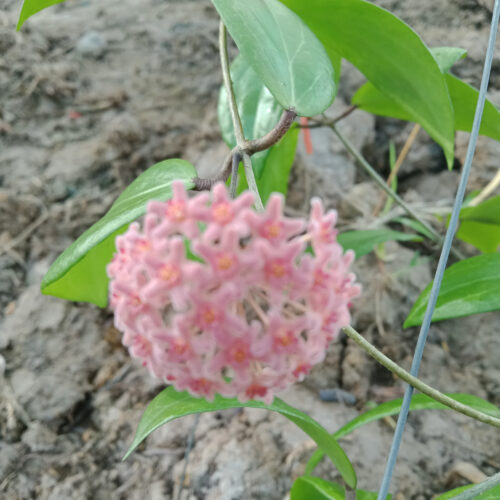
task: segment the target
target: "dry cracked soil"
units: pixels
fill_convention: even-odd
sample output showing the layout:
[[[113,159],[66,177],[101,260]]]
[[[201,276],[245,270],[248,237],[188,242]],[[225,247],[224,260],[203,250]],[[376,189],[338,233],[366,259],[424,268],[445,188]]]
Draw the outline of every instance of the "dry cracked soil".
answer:
[[[112,323],[110,311],[40,295],[40,279],[57,254],[103,214],[125,186],[148,166],[167,158],[180,157],[192,161],[204,176],[218,168],[226,152],[216,121],[216,102],[221,81],[217,48],[217,15],[208,0],[72,0],[38,14],[18,34],[14,31],[20,1],[0,0],[0,498],[7,500],[150,500],[173,499],[194,500],[285,499],[294,479],[302,473],[312,448],[305,435],[282,417],[254,409],[202,414],[195,428],[192,416],[160,428],[125,462],[121,461],[146,404],[163,387],[129,358]],[[500,433],[452,412],[424,411],[411,413],[393,482],[394,499],[430,499],[437,493],[499,471]],[[418,331],[400,326],[418,294],[429,281],[436,264],[437,249],[425,243],[389,244],[382,260],[372,253],[356,261],[356,271],[365,291],[354,307],[354,326],[387,354],[408,368]],[[332,432],[372,403],[400,396],[404,386],[343,337],[332,345],[326,361],[303,382],[283,395],[284,400],[308,412]],[[500,405],[500,315],[486,314],[437,324],[432,328],[420,374],[427,382],[447,392],[470,392]],[[375,228],[378,220],[372,215],[381,195],[325,129],[313,130],[314,155],[305,155],[302,147],[292,172],[288,202],[291,213],[305,212],[311,195],[319,195],[339,211],[340,228]],[[478,86],[492,3],[486,0],[380,0],[375,2],[400,16],[418,31],[430,46],[459,46],[468,49],[468,58],[456,66],[457,75]],[[457,136],[456,168],[448,173],[440,149],[421,132],[401,171],[399,189],[408,202],[427,209],[428,214],[445,212],[451,205],[467,143],[467,134]],[[355,111],[339,126],[384,176],[388,173],[388,145],[391,139],[401,149],[412,125]],[[377,489],[395,424],[389,419],[365,426],[340,442],[358,470],[360,487]],[[497,171],[500,144],[481,138],[468,190],[483,188]],[[332,116],[344,110],[363,77],[346,63]],[[494,59],[490,99],[500,105],[500,49]],[[323,401],[319,393],[327,388],[347,391],[350,404]],[[339,476],[325,460],[316,473],[333,480]],[[194,428],[193,444],[184,476],[186,442]],[[472,249],[461,245],[462,252],[472,256]]]

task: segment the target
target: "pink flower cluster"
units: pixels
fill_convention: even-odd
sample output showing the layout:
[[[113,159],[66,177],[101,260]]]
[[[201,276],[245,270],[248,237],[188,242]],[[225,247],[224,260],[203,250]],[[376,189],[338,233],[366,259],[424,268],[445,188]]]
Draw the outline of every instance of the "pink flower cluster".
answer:
[[[126,233],[116,239],[117,252],[109,266],[111,305],[115,312],[115,326],[123,332],[123,342],[129,349],[132,356],[139,358],[151,373],[180,390],[188,390],[191,394],[212,399],[215,393],[245,401],[253,398],[270,404],[275,393],[302,379],[315,364],[323,360],[328,344],[350,320],[349,307],[351,299],[361,292],[348,270],[353,258],[352,251],[345,254],[336,240],[335,212],[324,213],[321,202],[314,198],[309,222],[283,216],[283,197],[277,194],[271,195],[264,213],[257,213],[252,209],[253,195],[247,191],[233,201],[229,198],[225,185],[219,183],[212,190],[189,198],[182,183],[176,181],[173,185],[173,198],[166,202],[151,201],[148,205],[142,231],[138,223],[132,224]]]

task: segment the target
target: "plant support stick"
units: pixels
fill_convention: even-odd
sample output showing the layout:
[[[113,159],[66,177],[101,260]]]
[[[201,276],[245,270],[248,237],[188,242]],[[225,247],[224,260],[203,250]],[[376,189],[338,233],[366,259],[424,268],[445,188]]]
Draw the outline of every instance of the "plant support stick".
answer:
[[[474,155],[482,117],[490,74],[500,13],[500,0],[495,0],[488,45],[485,60],[479,95],[468,149],[448,228],[432,286],[427,307],[417,342],[410,372],[414,377],[418,376],[419,369],[433,314],[437,301],[441,284],[456,230]],[[413,388],[410,384],[406,390],[403,401],[380,489],[378,495],[378,500],[385,500],[388,492],[410,406],[413,393]]]

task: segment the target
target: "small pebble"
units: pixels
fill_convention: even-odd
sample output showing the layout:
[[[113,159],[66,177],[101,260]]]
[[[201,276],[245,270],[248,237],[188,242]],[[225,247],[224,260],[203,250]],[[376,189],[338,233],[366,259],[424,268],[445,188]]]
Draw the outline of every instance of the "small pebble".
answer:
[[[325,402],[342,402],[343,404],[351,406],[357,404],[357,398],[352,394],[346,391],[339,389],[321,389],[319,392],[320,399]]]
[[[81,55],[85,57],[89,57],[93,58],[98,59],[103,56],[107,48],[107,42],[103,34],[96,31],[89,31],[82,36],[78,41],[76,45],[76,51]]]

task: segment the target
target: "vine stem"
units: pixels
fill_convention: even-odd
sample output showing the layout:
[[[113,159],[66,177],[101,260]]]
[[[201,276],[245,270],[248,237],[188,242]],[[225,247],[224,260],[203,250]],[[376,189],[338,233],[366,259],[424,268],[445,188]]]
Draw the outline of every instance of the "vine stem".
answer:
[[[419,391],[455,411],[463,414],[481,422],[500,428],[500,419],[474,409],[457,401],[425,383],[405,370],[381,352],[353,328],[348,326],[343,328],[344,333],[348,336],[371,356],[382,365],[397,376]]]
[[[246,150],[248,146],[248,142],[245,138],[242,124],[237,105],[236,98],[230,75],[229,60],[227,45],[227,31],[226,27],[222,21],[220,21],[219,30],[219,48],[221,65],[224,85],[228,99],[229,106],[238,149],[241,155],[249,188],[255,194],[255,206],[258,211],[264,211],[263,204],[258,189],[254,174],[250,156]]]
[[[300,128],[309,129],[319,128],[333,125],[337,123],[347,117],[351,114],[357,109],[357,105],[353,105],[349,107],[349,108],[339,115],[331,119],[322,119],[324,120],[313,118],[308,118],[314,123],[302,124],[299,125]]]
[[[280,141],[293,124],[297,115],[293,109],[289,110],[285,110],[275,127],[268,133],[262,137],[254,140],[247,141],[244,152],[251,156],[256,153],[263,151],[271,147]],[[241,147],[235,146],[225,158],[223,165],[219,174],[212,178],[204,179],[197,177],[193,179],[195,185],[194,189],[199,191],[208,190],[217,182],[226,182],[231,174],[233,161],[235,155],[242,155]]]
[[[239,163],[241,159],[240,154],[236,153],[232,155],[232,159],[231,178],[230,189],[230,195],[233,200],[236,196],[238,181],[238,173]]]
[[[245,138],[240,116],[238,110],[234,91],[230,75],[229,60],[227,49],[227,31],[225,26],[221,21],[220,25],[219,40],[220,57],[224,84],[226,91],[237,144],[226,157],[220,172],[215,177],[206,179],[197,177],[193,178],[194,189],[199,191],[208,190],[218,182],[226,182],[234,169],[235,160],[243,161],[249,187],[254,191],[257,199],[256,203],[263,208],[253,171],[250,167],[251,163],[250,157],[254,154],[268,149],[280,141],[293,124],[297,115],[293,109],[285,110],[275,127],[265,135],[257,139],[249,140]]]
[[[347,138],[342,135],[335,125],[329,125],[332,130],[342,143],[347,150],[356,160],[381,189],[406,211],[410,216],[424,226],[432,236],[433,240],[440,244],[443,244],[443,239],[439,233],[429,224],[424,220],[396,193],[387,185],[385,180],[380,176],[368,162],[356,149],[349,141]],[[465,257],[457,250],[452,248],[451,251],[458,259],[462,260]]]

